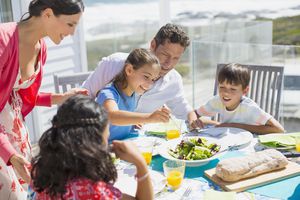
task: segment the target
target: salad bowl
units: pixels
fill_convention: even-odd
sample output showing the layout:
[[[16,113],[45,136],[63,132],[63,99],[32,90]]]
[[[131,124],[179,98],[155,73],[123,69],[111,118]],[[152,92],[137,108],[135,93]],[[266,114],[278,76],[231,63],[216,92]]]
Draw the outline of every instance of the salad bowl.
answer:
[[[186,166],[200,166],[204,165],[217,158],[221,155],[226,151],[227,147],[223,146],[223,147],[220,145],[216,139],[207,137],[183,137],[179,138],[166,141],[159,146],[158,151],[161,156],[167,159],[172,160],[181,160],[185,162]],[[184,158],[184,157],[178,155],[176,152],[181,151],[188,151],[185,149],[187,145],[183,145],[181,144],[184,143],[190,145],[192,145],[195,150],[196,151],[192,153],[195,156],[190,156],[191,152],[190,155],[188,152],[187,154],[188,156]],[[211,147],[215,145],[216,147],[217,145],[217,151],[214,149],[199,147],[195,145],[195,141],[199,140],[199,138],[205,141],[206,145]]]

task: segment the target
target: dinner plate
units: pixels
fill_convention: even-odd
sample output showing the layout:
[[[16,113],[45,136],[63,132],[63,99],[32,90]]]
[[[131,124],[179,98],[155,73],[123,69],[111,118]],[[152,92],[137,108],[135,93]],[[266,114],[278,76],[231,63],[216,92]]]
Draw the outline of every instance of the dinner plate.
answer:
[[[164,123],[151,123],[149,124],[145,124],[142,129],[145,133],[147,135],[151,135],[159,137],[165,137],[166,135],[166,124]]]
[[[119,189],[124,193],[128,194],[132,196],[135,196],[137,187],[137,182],[135,178],[136,170],[135,166],[129,164],[124,162],[123,164],[124,166],[118,169],[118,176],[117,180],[114,185],[115,187]],[[156,194],[163,190],[166,185],[166,179],[164,175],[163,174],[153,170],[149,169],[149,172],[153,186],[154,194]]]
[[[166,184],[166,179],[164,175],[163,174],[156,171],[150,170],[150,174],[153,187],[154,193],[155,194],[159,193],[161,191],[165,188]]]
[[[286,150],[295,149],[295,141],[293,137],[293,134],[289,134],[283,133],[285,134],[281,134],[275,133],[277,134],[269,134],[261,136],[259,136],[259,144],[266,148],[281,150]],[[270,143],[273,139],[274,143],[276,141],[281,142],[286,144],[286,146],[282,146],[278,147],[270,146],[264,143],[261,143],[261,140],[260,140],[262,137],[265,138],[264,141],[269,141]],[[277,141],[276,139],[277,136]],[[267,139],[268,138],[270,139]]]
[[[158,151],[161,156],[167,159],[172,160],[181,160],[181,159],[174,158],[174,157],[169,154],[168,150],[171,149],[175,149],[176,145],[180,143],[182,139],[187,140],[191,139],[192,138],[204,138],[202,137],[186,137],[182,138],[179,138],[166,141],[158,147]],[[205,159],[197,160],[182,160],[183,161],[185,162],[186,166],[199,166],[207,164],[208,162],[217,158],[225,152],[224,150],[228,147],[226,147],[221,145],[220,151],[223,153],[217,153],[213,156],[209,158]],[[221,144],[217,140],[213,138],[205,137],[207,139],[208,143],[215,143],[219,145]]]
[[[223,146],[235,146],[242,147],[246,146],[252,142],[253,136],[251,132],[241,129],[237,128],[225,127],[215,127],[217,128],[212,127],[214,128],[209,128],[202,131],[198,134],[199,136],[210,137],[217,139],[219,143]]]
[[[281,147],[271,147],[267,145],[260,143],[259,144],[266,148],[271,149],[284,150],[288,150],[295,149],[295,146],[291,146]]]
[[[160,145],[166,141],[165,139],[157,137],[149,136],[143,136],[139,137],[136,137],[127,139],[135,143],[137,147],[142,145],[144,143],[150,140],[151,141],[152,141],[154,145],[152,154],[153,156],[158,155],[158,151],[157,150]]]
[[[179,129],[181,133],[183,133],[187,131],[187,127],[184,121],[176,118],[172,117],[170,121],[167,123],[155,123],[145,124],[142,129],[145,133],[147,135],[155,136],[160,137],[166,137],[166,130],[175,129]]]

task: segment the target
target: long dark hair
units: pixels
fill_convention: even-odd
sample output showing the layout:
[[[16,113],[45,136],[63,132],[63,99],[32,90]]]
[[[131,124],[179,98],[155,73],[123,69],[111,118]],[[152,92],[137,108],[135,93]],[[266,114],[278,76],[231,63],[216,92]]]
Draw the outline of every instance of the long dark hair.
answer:
[[[36,17],[40,16],[42,11],[48,8],[51,8],[55,16],[64,15],[71,15],[79,13],[84,11],[84,5],[82,0],[32,0],[29,5],[28,12],[29,13],[26,13],[22,16],[21,21],[25,21],[29,19],[34,16]],[[22,19],[25,14],[30,14],[24,19]]]
[[[102,107],[93,100],[88,97],[82,95],[78,95],[70,98],[63,104],[59,108],[57,113],[53,118],[53,124],[51,128],[44,132],[39,141],[40,153],[31,160],[32,168],[31,175],[34,187],[37,192],[45,192],[53,197],[58,195],[62,196],[66,191],[65,186],[69,180],[82,177],[95,181],[103,181],[107,183],[114,183],[117,177],[117,172],[115,167],[104,143],[102,135],[108,124],[107,114]]]
[[[151,65],[155,64],[159,66],[159,61],[155,55],[148,50],[142,48],[138,48],[133,50],[132,50],[128,56],[125,62],[125,65],[122,71],[112,80],[113,82],[119,90],[124,89],[128,86],[127,80],[126,69],[126,65],[130,64],[132,65],[134,70],[136,70],[142,67],[147,64]]]

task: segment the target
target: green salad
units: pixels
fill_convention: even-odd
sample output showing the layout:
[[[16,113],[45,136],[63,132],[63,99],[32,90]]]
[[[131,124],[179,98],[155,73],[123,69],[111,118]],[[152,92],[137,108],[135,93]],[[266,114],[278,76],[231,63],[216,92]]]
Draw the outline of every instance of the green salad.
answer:
[[[220,145],[218,145],[214,143],[208,143],[207,139],[203,138],[189,138],[185,140],[181,140],[181,142],[180,143],[176,145],[175,149],[169,149],[168,152],[172,157],[183,160],[200,160],[209,158],[216,154],[220,149]]]

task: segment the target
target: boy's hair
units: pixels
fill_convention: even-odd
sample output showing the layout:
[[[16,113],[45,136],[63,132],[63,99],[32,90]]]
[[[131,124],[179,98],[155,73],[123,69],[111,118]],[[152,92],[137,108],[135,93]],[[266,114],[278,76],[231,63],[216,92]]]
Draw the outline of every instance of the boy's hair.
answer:
[[[125,62],[125,66],[121,72],[113,79],[113,83],[120,89],[123,89],[127,87],[128,85],[127,81],[127,77],[125,69],[127,64],[131,64],[132,65],[134,70],[136,70],[142,67],[147,64],[150,65],[157,65],[157,68],[158,66],[160,70],[160,66],[159,61],[155,55],[148,50],[142,48],[139,48],[132,50],[128,56]]]
[[[242,66],[242,65],[235,63],[230,63],[221,68],[218,74],[218,81],[219,83],[228,82],[229,84],[233,84],[236,85],[241,84],[243,89],[244,89],[249,86],[250,78],[250,72],[248,68]]]
[[[181,46],[185,48],[189,46],[190,45],[190,41],[188,36],[183,29],[183,28],[177,25],[168,23],[160,28],[160,29],[155,36],[154,39],[156,43],[156,48],[160,45],[164,45],[165,43],[166,42],[177,43],[181,45]]]
[[[90,98],[82,95],[77,95],[70,98],[60,106],[52,121],[52,127],[43,133],[39,141],[40,153],[32,159],[32,167],[31,176],[33,181],[34,189],[38,192],[44,191],[52,197],[61,196],[65,193],[65,186],[67,182],[75,178],[86,178],[96,182],[97,181],[109,182],[114,183],[117,177],[117,172],[111,157],[107,151],[106,146],[103,142],[103,133],[107,126],[108,122],[107,115],[103,108]]]

